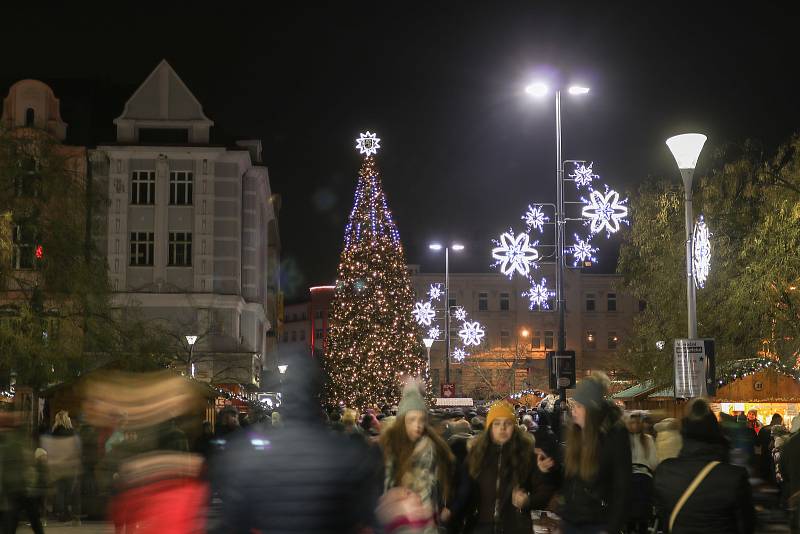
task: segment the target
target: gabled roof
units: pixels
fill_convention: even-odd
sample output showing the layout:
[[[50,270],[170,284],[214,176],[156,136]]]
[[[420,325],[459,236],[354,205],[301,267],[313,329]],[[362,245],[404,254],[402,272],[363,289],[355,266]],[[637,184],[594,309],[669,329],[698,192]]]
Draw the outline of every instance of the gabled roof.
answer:
[[[211,126],[213,122],[204,113],[200,103],[166,60],[162,60],[127,101],[121,115],[113,122],[117,124],[122,121],[158,121],[201,122]]]

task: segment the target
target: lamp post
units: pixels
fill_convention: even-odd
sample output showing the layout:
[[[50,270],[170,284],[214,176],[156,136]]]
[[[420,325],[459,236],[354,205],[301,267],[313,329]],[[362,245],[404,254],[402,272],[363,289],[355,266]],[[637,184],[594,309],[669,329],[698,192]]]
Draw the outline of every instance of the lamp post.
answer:
[[[519,331],[519,334],[516,339],[515,358],[514,365],[512,365],[512,393],[516,393],[516,369],[518,364],[519,356],[519,336],[523,337],[527,341],[529,334],[529,330],[524,327]]]
[[[692,259],[693,212],[692,197],[692,186],[693,176],[699,155],[707,138],[704,134],[688,133],[667,138],[666,143],[675,159],[681,174],[685,191],[684,208],[685,206],[686,252],[687,303],[688,338],[697,339],[696,297]]]
[[[193,360],[193,350],[196,342],[199,336],[193,335],[186,335],[185,338],[190,347],[189,362],[189,369],[191,378],[195,378],[195,364]]]
[[[436,251],[445,249],[445,383],[450,384],[450,317],[449,294],[449,250],[461,251],[465,248],[463,244],[454,243],[449,246],[444,246],[438,243],[433,243],[429,245],[429,249]]]
[[[423,342],[426,348],[427,354],[427,372],[430,373],[431,363],[430,356],[430,352],[434,339],[430,338],[425,338],[424,337]]]

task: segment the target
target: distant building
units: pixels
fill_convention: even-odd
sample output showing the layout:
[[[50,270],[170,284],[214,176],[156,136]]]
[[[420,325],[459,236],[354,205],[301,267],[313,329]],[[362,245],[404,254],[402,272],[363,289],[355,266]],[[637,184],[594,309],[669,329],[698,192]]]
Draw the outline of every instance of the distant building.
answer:
[[[279,197],[272,194],[267,168],[262,164],[261,141],[240,141],[232,148],[210,144],[210,130],[214,123],[204,114],[201,104],[167,62],[162,61],[128,100],[121,115],[116,120],[117,142],[102,144],[90,153],[93,180],[107,191],[108,207],[102,217],[105,229],[99,244],[107,259],[115,306],[122,312],[163,324],[179,339],[188,334],[199,336],[193,351],[203,357],[198,364],[195,377],[218,384],[241,384],[258,387],[263,367],[274,367],[277,340],[272,332],[277,323],[279,250],[278,223]]]
[[[288,304],[284,307],[284,322],[280,342],[282,354],[291,352],[296,354],[301,352],[321,358],[323,355],[329,329],[329,310],[333,298],[334,286],[317,286],[309,288],[309,299],[298,303]]]
[[[545,365],[546,352],[557,348],[558,314],[554,310],[555,296],[548,310],[529,310],[529,299],[520,295],[530,287],[525,281],[517,277],[511,280],[498,273],[450,273],[450,306],[463,306],[471,319],[480,322],[485,328],[486,334],[483,345],[468,350],[470,354],[463,363],[451,362],[450,381],[456,384],[456,395],[483,397],[491,393],[509,393],[532,387],[547,389],[548,380]],[[579,377],[597,369],[608,373],[616,368],[617,346],[632,327],[634,317],[644,306],[635,299],[618,292],[616,286],[620,279],[617,275],[593,274],[568,269],[565,278],[567,350],[575,350]],[[443,273],[420,273],[418,267],[412,264],[409,268],[418,300],[427,300],[431,284],[445,282]],[[445,380],[443,334],[433,345],[431,352],[431,373],[435,392]],[[543,266],[536,274],[537,279],[546,278],[549,287],[555,290],[554,266]],[[451,324],[451,347],[460,346],[457,322]],[[442,310],[444,305],[442,297],[437,306]],[[439,320],[440,329],[444,329],[443,321]]]

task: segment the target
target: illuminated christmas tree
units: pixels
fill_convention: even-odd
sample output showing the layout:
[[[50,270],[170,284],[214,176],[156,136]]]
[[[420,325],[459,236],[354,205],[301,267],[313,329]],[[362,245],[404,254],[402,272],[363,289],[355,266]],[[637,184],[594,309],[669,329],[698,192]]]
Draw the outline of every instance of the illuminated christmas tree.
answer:
[[[356,147],[364,157],[357,184],[354,203],[345,232],[344,243],[330,315],[330,326],[323,365],[329,379],[325,391],[325,401],[334,404],[343,403],[349,407],[362,408],[387,402],[395,404],[399,401],[402,381],[409,376],[423,375],[426,363],[419,331],[412,316],[414,295],[398,231],[387,204],[374,158],[381,140],[368,131],[357,140]]]

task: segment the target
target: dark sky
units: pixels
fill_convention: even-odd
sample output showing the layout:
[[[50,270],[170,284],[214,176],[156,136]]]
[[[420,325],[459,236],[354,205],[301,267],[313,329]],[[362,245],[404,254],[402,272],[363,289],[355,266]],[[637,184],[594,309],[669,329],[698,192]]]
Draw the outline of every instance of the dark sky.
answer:
[[[222,143],[244,138],[262,138],[273,191],[284,197],[280,220],[285,270],[284,288],[290,299],[309,285],[334,280],[346,216],[351,208],[359,161],[352,142],[361,130],[378,131],[384,148],[379,156],[384,184],[410,263],[421,263],[426,270],[441,269],[442,258],[429,254],[425,244],[434,239],[459,239],[469,247],[452,265],[452,270],[488,270],[490,239],[510,225],[522,229],[519,218],[529,201],[554,201],[554,115],[552,101],[538,102],[524,95],[523,88],[536,73],[559,77],[562,84],[577,80],[591,86],[591,94],[579,100],[563,98],[564,158],[589,159],[607,182],[624,190],[650,174],[679,178],[663,139],[692,129],[710,136],[705,155],[727,144],[754,137],[770,150],[798,129],[800,106],[792,81],[797,77],[797,15],[777,2],[356,2],[336,1],[318,9],[291,2],[257,10],[242,3],[215,3],[213,10],[196,3],[140,3],[83,13],[74,7],[3,10],[1,90],[24,77],[40,78],[54,86],[74,143],[93,145],[113,138],[113,123],[128,97],[163,57],[169,61],[201,102],[215,124],[213,139]],[[613,253],[603,267],[613,271]]]

